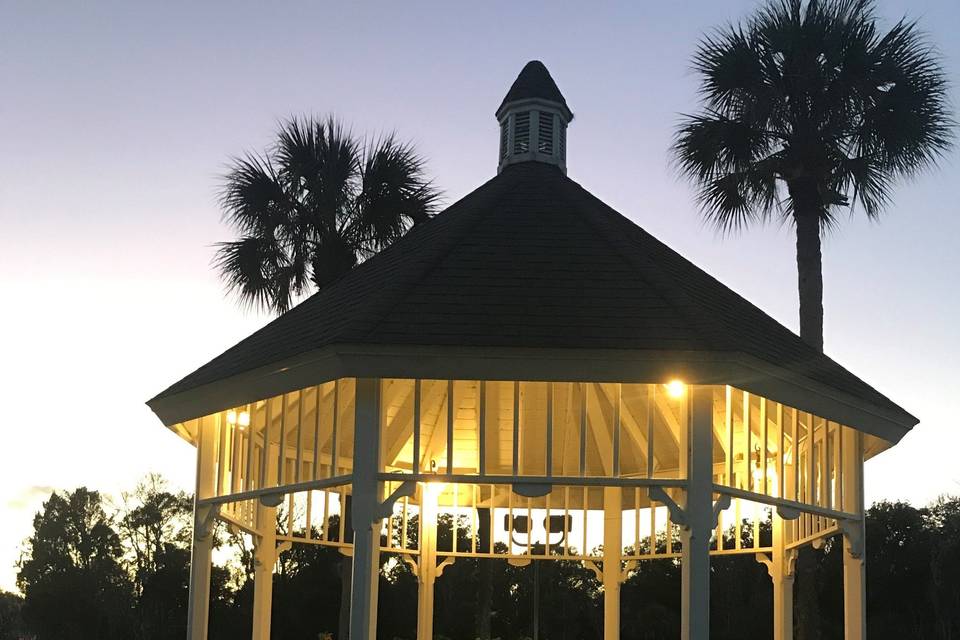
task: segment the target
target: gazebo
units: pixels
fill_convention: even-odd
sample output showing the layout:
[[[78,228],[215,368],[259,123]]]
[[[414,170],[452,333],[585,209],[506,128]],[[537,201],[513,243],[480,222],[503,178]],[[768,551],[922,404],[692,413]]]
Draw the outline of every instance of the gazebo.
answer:
[[[669,558],[682,566],[682,639],[708,639],[711,556],[747,553],[766,565],[772,582],[776,640],[792,639],[792,586],[797,549],[842,533],[846,639],[864,638],[864,461],[898,442],[917,422],[916,418],[608,206],[566,175],[566,129],[574,116],[543,63],[527,63],[499,107],[499,169],[496,176],[380,253],[153,398],[148,404],[163,423],[198,448],[188,638],[206,639],[213,524],[217,518],[253,537],[256,551],[253,639],[269,639],[272,572],[279,551],[291,544],[328,545],[351,557],[350,638],[376,638],[379,554],[396,554],[414,567],[419,581],[417,638],[431,640],[434,583],[445,567],[461,558],[505,559],[515,564],[563,560],[583,562],[602,580],[605,640],[619,638],[620,584],[640,562]]]

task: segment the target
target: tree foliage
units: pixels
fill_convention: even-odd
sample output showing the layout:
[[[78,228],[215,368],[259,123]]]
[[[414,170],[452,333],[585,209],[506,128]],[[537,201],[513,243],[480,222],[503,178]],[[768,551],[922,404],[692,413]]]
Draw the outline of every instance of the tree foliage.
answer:
[[[0,593],[0,640],[29,637],[45,640],[101,638],[176,639],[184,637],[189,573],[188,497],[168,491],[160,477],[146,477],[113,514],[97,493],[81,488],[73,492],[53,494],[36,518],[18,577],[23,596]],[[903,503],[876,503],[867,513],[868,632],[876,640],[911,638],[945,640],[960,635],[960,498],[944,498],[922,509]],[[436,580],[435,629],[436,638],[524,640],[532,635],[534,564],[514,566],[503,560],[459,558]],[[273,638],[280,639],[339,637],[343,557],[337,549],[299,544],[281,552],[274,577]],[[772,635],[772,590],[765,568],[750,555],[714,557],[711,563],[711,638],[731,640]],[[593,571],[574,561],[540,561],[540,638],[552,640],[602,639],[603,591]],[[622,585],[621,636],[626,640],[657,640],[679,637],[680,568],[676,560],[642,561]],[[840,639],[842,632],[842,544],[831,538],[822,549],[803,548],[799,562],[796,590],[809,588],[815,599],[814,613],[797,610],[798,638]],[[408,563],[395,554],[382,554],[378,622],[380,639],[414,640],[416,632],[417,579]],[[219,640],[250,636],[254,582],[239,561],[228,567],[214,567],[211,589],[210,639]],[[454,530],[452,516],[441,515],[437,526],[440,548],[449,548]],[[470,519],[460,516],[456,526],[458,550],[470,549]],[[415,515],[408,520],[409,542],[417,548]],[[761,544],[769,544],[769,524],[760,528]],[[337,516],[332,516],[332,531],[338,530]],[[732,529],[725,543],[734,544]]]
[[[680,171],[696,185],[704,217],[724,232],[776,218],[796,226],[801,309],[801,337],[822,350],[822,299],[820,234],[837,223],[840,211],[859,205],[867,216],[875,220],[890,202],[893,185],[900,179],[912,177],[935,162],[951,146],[953,121],[947,105],[947,78],[939,59],[914,21],[901,20],[885,31],[878,25],[874,0],[772,0],[745,22],[719,29],[703,39],[692,62],[699,79],[703,111],[682,118],[673,149]]]
[[[239,238],[219,244],[215,263],[228,287],[245,304],[279,313],[286,311],[299,296],[330,284],[364,259],[383,249],[404,234],[410,227],[433,216],[439,195],[425,174],[424,161],[411,145],[389,135],[367,142],[355,136],[332,117],[325,120],[310,118],[292,118],[281,125],[275,145],[264,154],[252,154],[233,160],[222,187],[220,200],[226,221],[236,230]]]
[[[43,505],[42,511],[34,517],[34,532],[27,542],[27,555],[20,566],[18,586],[24,595],[23,618],[39,639],[86,640],[128,638],[133,606],[129,578],[121,563],[122,547],[112,519],[106,512],[100,494],[85,488],[80,488],[70,493],[54,493]]]

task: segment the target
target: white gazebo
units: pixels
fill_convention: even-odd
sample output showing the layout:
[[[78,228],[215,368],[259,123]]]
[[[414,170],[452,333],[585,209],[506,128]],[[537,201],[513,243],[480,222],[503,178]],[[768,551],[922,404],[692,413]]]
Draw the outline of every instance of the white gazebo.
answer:
[[[682,639],[708,639],[711,555],[750,554],[768,566],[773,591],[776,640],[792,639],[792,588],[797,550],[839,533],[844,539],[845,639],[864,638],[863,461],[895,444],[918,420],[566,177],[566,129],[573,115],[544,65],[534,61],[525,66],[496,113],[501,128],[498,175],[382,252],[149,401],[163,423],[197,447],[197,479],[188,638],[206,639],[213,522],[219,519],[252,536],[256,549],[253,639],[269,639],[272,572],[279,550],[290,544],[329,545],[352,557],[351,640],[376,638],[378,555],[398,553],[416,568],[419,584],[418,639],[432,640],[433,588],[442,570],[460,558],[503,558],[515,563],[576,560],[595,570],[603,584],[605,639],[619,638],[620,584],[641,561],[671,557],[682,565]],[[436,528],[458,527],[441,547]]]

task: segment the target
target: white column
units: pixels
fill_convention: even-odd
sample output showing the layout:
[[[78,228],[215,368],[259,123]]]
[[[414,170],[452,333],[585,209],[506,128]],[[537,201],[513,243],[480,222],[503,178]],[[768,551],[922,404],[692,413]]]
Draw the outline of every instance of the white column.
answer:
[[[381,454],[379,420],[380,380],[375,378],[358,378],[356,384],[356,413],[353,461],[353,476],[352,525],[354,533],[353,565],[350,619],[350,640],[376,640],[377,599],[379,574],[379,553],[381,520],[378,515],[382,489],[377,477],[379,471]]]
[[[859,519],[855,522],[845,524],[843,561],[844,599],[844,640],[864,640],[866,636],[866,604],[864,552],[865,540],[863,480],[863,434],[850,428],[843,428],[842,432],[843,448],[843,510],[858,514]]]
[[[440,487],[427,483],[421,490],[420,528],[419,537],[418,584],[417,640],[433,640],[434,602],[435,585],[437,574],[436,539],[437,531],[437,494]]]
[[[618,487],[605,487],[603,495],[604,501],[603,558],[604,619],[603,634],[604,640],[620,640],[620,600],[622,541],[622,489]]]
[[[793,640],[793,594],[795,558],[795,551],[785,549],[789,538],[788,534],[791,524],[775,512],[773,516],[773,541],[771,558],[767,568],[773,584],[773,602],[774,640]]]
[[[252,636],[253,640],[269,640],[271,628],[273,573],[277,558],[276,533],[276,507],[266,505],[258,499],[256,519],[258,535],[254,541],[254,590]],[[267,460],[267,476],[275,478],[277,473],[279,445],[271,445]]]
[[[213,416],[197,420],[197,479],[195,495],[188,608],[187,633],[187,640],[206,640],[208,629],[210,583],[213,541],[213,529],[216,507],[200,504],[200,500],[212,496],[214,489],[214,467],[219,425]]]
[[[685,451],[681,452],[686,460],[687,480],[686,502],[684,506],[686,523],[682,530],[682,562],[681,640],[709,640],[709,603],[710,569],[709,546],[713,525],[713,479],[712,442],[713,396],[711,388],[691,385],[687,389],[692,398],[683,399],[690,402],[689,419],[685,421],[684,428],[688,430]]]

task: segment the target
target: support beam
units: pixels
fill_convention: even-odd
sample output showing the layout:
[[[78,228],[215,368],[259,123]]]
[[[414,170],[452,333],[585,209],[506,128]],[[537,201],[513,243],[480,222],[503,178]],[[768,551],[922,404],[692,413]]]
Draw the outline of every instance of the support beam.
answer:
[[[353,566],[351,585],[350,612],[350,640],[374,640],[376,636],[376,627],[381,519],[379,515],[382,486],[376,479],[380,468],[381,448],[379,434],[379,420],[380,380],[375,378],[361,378],[356,381],[356,409],[354,453],[352,514],[351,522],[354,533]]]
[[[772,552],[770,558],[765,554],[758,554],[758,560],[766,565],[773,587],[773,604],[774,640],[793,640],[793,590],[797,552],[795,549],[788,549],[790,527],[795,526],[774,511],[772,526]]]
[[[605,487],[603,495],[604,511],[602,583],[604,591],[604,617],[603,636],[604,640],[620,640],[620,589],[622,577],[621,557],[622,553],[622,489],[618,487]]]
[[[680,439],[688,444],[680,454],[687,459],[688,481],[685,507],[686,523],[681,532],[682,553],[681,640],[709,640],[709,609],[710,565],[709,548],[714,519],[712,493],[713,394],[711,387],[689,386],[687,393],[693,397],[685,397],[684,402],[690,402],[690,417],[686,425],[679,425],[688,429],[688,437]]]
[[[192,539],[187,628],[187,640],[206,640],[208,631],[210,585],[212,554],[214,539],[213,530],[218,507],[214,505],[200,505],[199,500],[213,495],[215,479],[214,468],[219,421],[215,416],[198,419],[197,434],[197,482],[194,506],[194,518]]]
[[[254,538],[254,589],[252,635],[253,640],[270,640],[272,609],[273,572],[277,557],[276,532],[276,507],[265,503],[263,499],[257,499],[256,504],[256,526],[258,534]],[[271,445],[268,457],[268,474],[276,475],[278,458],[276,454],[278,450],[277,445]]]
[[[437,499],[441,486],[427,482],[421,490],[421,503],[419,541],[419,555],[417,565],[418,587],[417,640],[433,640],[434,601],[435,583],[438,574],[436,549],[437,537]]]
[[[863,478],[863,433],[844,426],[841,433],[843,454],[843,486],[842,499],[844,510],[858,514],[859,520],[844,522],[843,567],[844,593],[844,640],[864,640],[866,636],[866,608],[864,544],[865,540]]]

